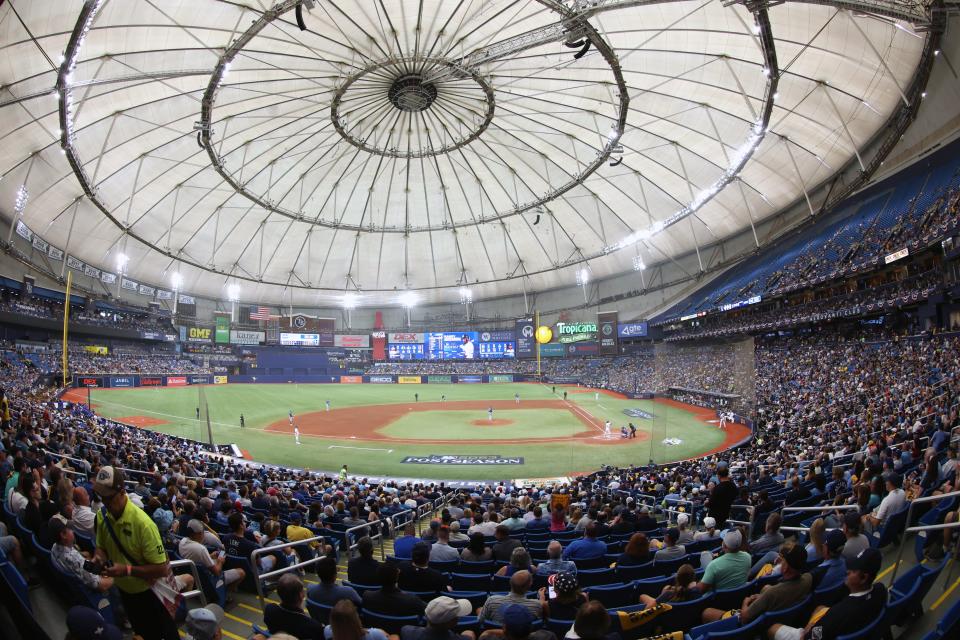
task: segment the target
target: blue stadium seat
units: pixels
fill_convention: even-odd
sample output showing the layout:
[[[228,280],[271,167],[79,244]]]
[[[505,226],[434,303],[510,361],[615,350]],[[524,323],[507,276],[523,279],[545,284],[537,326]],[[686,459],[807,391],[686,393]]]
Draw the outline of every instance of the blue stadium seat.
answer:
[[[405,616],[392,616],[371,611],[363,608],[360,613],[365,626],[382,629],[388,633],[392,633],[399,634],[402,626],[407,625],[419,625],[421,619],[419,615]]]
[[[325,625],[328,623],[330,612],[334,606],[330,605],[324,604],[308,599],[306,601],[306,607],[309,614],[312,618]]]
[[[492,579],[490,574],[477,574],[451,573],[450,585],[454,590],[463,591],[476,591],[489,592],[492,585]]]
[[[626,584],[612,584],[591,586],[585,589],[591,600],[595,600],[600,602],[608,609],[633,605],[637,603],[639,596],[633,583]]]

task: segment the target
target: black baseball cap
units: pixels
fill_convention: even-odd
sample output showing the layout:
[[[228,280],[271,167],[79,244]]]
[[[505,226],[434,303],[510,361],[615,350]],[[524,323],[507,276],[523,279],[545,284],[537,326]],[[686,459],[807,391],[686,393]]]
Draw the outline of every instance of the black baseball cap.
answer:
[[[879,573],[882,562],[882,555],[880,551],[871,547],[864,549],[854,558],[847,561],[847,569],[852,570],[861,571],[875,577]]]

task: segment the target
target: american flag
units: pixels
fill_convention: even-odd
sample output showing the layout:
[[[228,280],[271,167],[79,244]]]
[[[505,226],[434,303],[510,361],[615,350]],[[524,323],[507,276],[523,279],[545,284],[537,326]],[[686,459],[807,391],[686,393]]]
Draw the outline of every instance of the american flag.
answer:
[[[251,320],[270,320],[270,309],[267,307],[258,306],[260,307],[251,307],[249,316]]]

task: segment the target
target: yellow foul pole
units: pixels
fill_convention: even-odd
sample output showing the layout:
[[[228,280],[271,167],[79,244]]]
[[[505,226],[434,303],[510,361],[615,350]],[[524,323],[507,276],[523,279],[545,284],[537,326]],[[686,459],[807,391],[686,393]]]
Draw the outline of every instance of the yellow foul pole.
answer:
[[[65,297],[62,342],[62,386],[67,387],[68,363],[68,348],[67,344],[68,336],[68,327],[70,307],[70,301],[72,281],[72,272],[67,269],[67,279]]]
[[[536,354],[537,364],[537,375],[538,381],[541,377],[541,362],[540,343],[536,335],[538,329],[540,325],[539,315],[539,311],[535,311],[535,316],[534,333]]]

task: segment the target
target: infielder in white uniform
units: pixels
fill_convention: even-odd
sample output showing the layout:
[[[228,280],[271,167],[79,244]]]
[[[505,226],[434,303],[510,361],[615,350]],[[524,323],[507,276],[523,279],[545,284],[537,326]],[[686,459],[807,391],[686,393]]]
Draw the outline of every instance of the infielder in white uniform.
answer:
[[[719,412],[719,429],[724,430],[726,429],[726,425],[727,415],[725,412]]]
[[[300,433],[299,429],[295,424],[293,429],[294,431],[295,441],[297,445],[301,445],[300,438]]]

